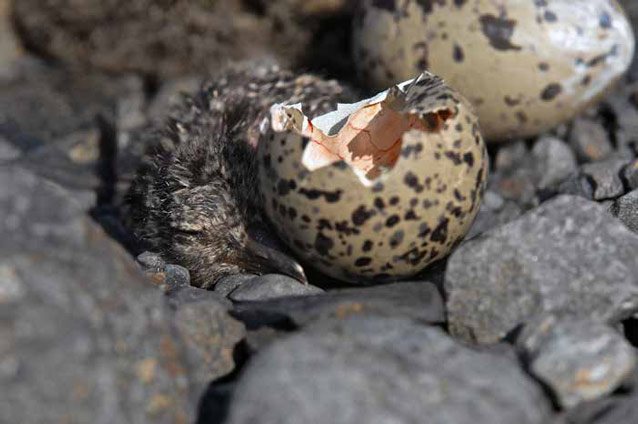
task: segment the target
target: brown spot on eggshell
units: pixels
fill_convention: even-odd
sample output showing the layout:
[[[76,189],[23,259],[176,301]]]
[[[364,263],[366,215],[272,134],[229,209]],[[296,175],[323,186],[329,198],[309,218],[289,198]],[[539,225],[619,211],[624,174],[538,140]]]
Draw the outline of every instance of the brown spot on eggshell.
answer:
[[[551,101],[555,99],[562,91],[562,87],[560,84],[556,83],[551,83],[553,84],[549,84],[542,92],[541,95],[541,99],[544,101]]]
[[[512,44],[511,39],[516,25],[516,21],[512,19],[507,19],[502,15],[497,17],[497,16],[487,14],[480,17],[479,20],[481,24],[483,34],[486,36],[489,41],[491,46],[498,50],[521,50],[521,47]]]

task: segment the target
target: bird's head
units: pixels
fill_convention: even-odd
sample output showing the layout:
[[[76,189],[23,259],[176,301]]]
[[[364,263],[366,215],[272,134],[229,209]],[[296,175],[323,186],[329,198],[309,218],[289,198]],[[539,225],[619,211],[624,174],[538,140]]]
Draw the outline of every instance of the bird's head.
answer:
[[[278,248],[277,242],[268,225],[258,221],[250,223],[245,219],[245,215],[239,211],[235,200],[228,196],[227,191],[211,184],[174,193],[174,207],[169,218],[170,227],[173,234],[169,257],[190,269],[192,284],[204,288],[210,288],[225,276],[238,273],[250,273],[259,275],[271,273],[277,273],[287,275],[305,284],[307,280],[302,267],[291,257]]]

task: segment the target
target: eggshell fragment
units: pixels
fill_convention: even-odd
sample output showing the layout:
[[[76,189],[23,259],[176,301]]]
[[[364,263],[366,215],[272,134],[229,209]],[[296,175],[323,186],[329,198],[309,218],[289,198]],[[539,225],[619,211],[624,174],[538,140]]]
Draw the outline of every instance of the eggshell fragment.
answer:
[[[260,185],[266,213],[287,245],[309,264],[338,279],[363,284],[408,277],[420,271],[428,264],[445,256],[466,234],[478,210],[487,175],[487,156],[476,118],[469,103],[437,77],[425,72],[417,78],[395,86],[372,98],[350,105],[339,105],[337,110],[310,121],[303,113],[303,105],[274,105],[271,109],[271,126],[262,134],[258,149]]]
[[[441,76],[473,104],[479,117],[483,134],[489,142],[512,138],[532,136],[552,128],[569,119],[596,100],[627,70],[633,56],[635,41],[631,26],[622,9],[615,0],[487,0],[429,1],[407,0],[403,2],[363,0],[355,21],[353,42],[355,61],[364,80],[376,87],[385,87],[426,69]]]

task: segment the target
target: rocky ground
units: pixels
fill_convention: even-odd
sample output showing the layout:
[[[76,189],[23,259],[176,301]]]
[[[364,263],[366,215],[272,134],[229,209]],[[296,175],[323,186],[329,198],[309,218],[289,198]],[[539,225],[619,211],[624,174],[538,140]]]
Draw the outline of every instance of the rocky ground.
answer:
[[[188,271],[150,252],[137,255],[134,242],[120,224],[119,208],[144,148],[144,135],[183,93],[197,89],[204,75],[197,72],[208,51],[204,51],[189,65],[180,54],[166,54],[156,68],[152,50],[123,66],[134,45],[96,62],[93,49],[108,47],[108,26],[90,49],[75,51],[66,41],[75,32],[44,25],[38,34],[50,43],[41,44],[27,28],[38,23],[46,9],[33,12],[32,1],[20,1],[19,19],[10,12],[9,0],[0,0],[0,303],[0,422],[190,423],[418,423],[633,424],[638,416],[638,66],[605,100],[551,134],[491,147],[492,171],[483,206],[467,240],[448,258],[410,281],[366,288],[341,287],[316,274],[307,288],[284,276],[233,276],[207,292],[190,286]],[[348,60],[319,66],[310,62],[298,66],[342,77]],[[276,12],[250,0],[248,12],[259,16],[257,29]],[[312,0],[308,14],[330,11],[340,2]],[[303,35],[329,50],[336,43],[320,32]],[[328,22],[347,22],[347,13],[328,15]],[[69,12],[54,22],[81,22]],[[180,21],[173,35],[191,27]],[[154,25],[168,18],[158,11]]]

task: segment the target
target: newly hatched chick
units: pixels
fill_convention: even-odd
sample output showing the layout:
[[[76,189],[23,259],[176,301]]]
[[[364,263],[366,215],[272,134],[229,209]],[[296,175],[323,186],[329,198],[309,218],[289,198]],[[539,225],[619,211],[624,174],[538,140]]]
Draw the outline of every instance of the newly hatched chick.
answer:
[[[256,152],[260,129],[268,125],[269,107],[274,103],[302,103],[308,116],[316,116],[334,109],[338,102],[354,100],[353,93],[333,81],[327,81],[311,75],[297,76],[276,66],[247,64],[230,68],[205,86],[193,97],[184,100],[168,123],[154,134],[152,148],[146,157],[130,190],[128,202],[128,224],[145,247],[158,252],[168,261],[182,265],[190,271],[192,285],[209,289],[223,277],[235,273],[282,273],[305,282],[305,276],[299,264],[276,248],[277,239],[263,214],[258,190]]]

